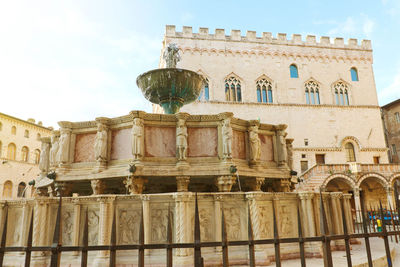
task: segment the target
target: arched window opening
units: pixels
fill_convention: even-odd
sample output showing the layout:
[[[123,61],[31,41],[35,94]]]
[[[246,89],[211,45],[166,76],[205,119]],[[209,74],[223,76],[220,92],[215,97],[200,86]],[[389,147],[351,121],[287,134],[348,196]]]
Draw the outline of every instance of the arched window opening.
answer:
[[[319,85],[315,81],[311,80],[312,81],[308,81],[305,85],[305,89],[306,103],[309,104],[320,104]]]
[[[34,151],[35,157],[35,164],[38,164],[40,160],[40,151],[41,150],[37,149]]]
[[[22,146],[21,155],[21,160],[25,162],[28,162],[29,156],[29,151],[28,147],[24,146],[23,148]]]
[[[14,126],[12,126],[11,130],[11,134],[14,135],[16,135],[16,127]]]
[[[352,143],[349,142],[345,144],[346,158],[347,162],[355,162],[356,160],[355,156],[355,152],[354,147]]]
[[[8,180],[9,181],[6,181],[3,185],[3,198],[11,198],[12,196],[12,182]]]
[[[14,143],[10,143],[8,146],[7,158],[11,160],[15,160],[16,156],[16,145]]]
[[[207,77],[206,79],[205,86],[203,90],[201,92],[198,98],[199,101],[209,101],[209,81]]]
[[[2,131],[2,123],[0,121],[0,131]]]
[[[18,188],[17,197],[25,197],[25,192],[26,184],[24,182],[20,182],[22,183],[19,183]]]
[[[293,65],[290,65],[290,77],[293,78],[298,78],[298,69],[296,65],[295,64],[291,64]]]
[[[345,83],[341,81],[338,82],[334,84],[334,88],[336,103],[338,105],[349,105],[349,92],[348,85]]]
[[[241,84],[240,80],[233,76],[232,76],[225,80],[225,96],[227,101],[241,102],[242,101],[241,90]]]
[[[41,134],[39,133],[37,133],[36,138],[39,142],[41,138]]]
[[[25,138],[29,138],[29,131],[27,130],[24,131],[24,136]]]
[[[256,82],[257,88],[257,101],[261,103],[261,102],[266,103],[271,103],[273,102],[272,89],[272,83],[268,80],[264,78],[261,79],[260,79]]]
[[[354,67],[350,69],[351,77],[352,81],[359,81],[358,74],[358,72],[356,68]]]

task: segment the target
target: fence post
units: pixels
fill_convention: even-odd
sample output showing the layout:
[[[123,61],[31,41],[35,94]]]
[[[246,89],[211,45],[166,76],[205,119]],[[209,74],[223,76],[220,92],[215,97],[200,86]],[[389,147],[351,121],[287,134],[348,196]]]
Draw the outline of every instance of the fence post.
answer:
[[[142,203],[141,215],[140,222],[139,236],[139,240],[138,259],[138,267],[144,267],[144,242],[145,238],[144,229],[144,214],[143,210],[144,208]]]
[[[86,209],[86,213],[84,226],[83,237],[83,244],[81,259],[81,267],[87,267],[88,249],[88,209]]]
[[[281,267],[280,250],[279,236],[277,224],[276,218],[275,205],[275,201],[273,199],[272,203],[273,217],[274,238],[275,257],[276,267]]]
[[[248,207],[248,232],[249,250],[249,263],[250,267],[255,267],[255,257],[254,240],[253,229],[252,224],[250,210],[250,204]]]
[[[116,243],[116,213],[114,209],[113,215],[112,228],[111,232],[110,245],[110,252],[109,265],[110,267],[114,267],[116,264],[116,251],[115,247]]]
[[[333,266],[331,250],[330,242],[330,238],[328,236],[328,228],[324,205],[322,197],[322,192],[320,192],[320,217],[321,231],[321,235],[323,238],[322,244],[323,246],[323,252],[324,266],[327,267],[331,267]]]
[[[221,210],[222,214],[221,215],[222,221],[221,230],[222,238],[221,243],[222,249],[223,267],[228,267],[229,265],[228,246],[227,234],[226,229],[225,219],[223,207]]]
[[[200,225],[199,214],[198,205],[198,201],[197,194],[196,192],[195,199],[195,216],[194,221],[195,225],[194,226],[194,266],[197,267],[202,267],[203,265],[203,260],[201,256],[201,242]]]
[[[51,261],[50,266],[53,267],[59,267],[60,265],[61,253],[60,248],[62,245],[62,233],[61,218],[62,198],[61,194],[60,193],[59,201],[59,205],[57,213],[56,223],[53,238],[53,240],[51,248],[52,255],[51,256]]]
[[[367,254],[368,264],[369,267],[373,267],[372,260],[371,251],[370,247],[369,236],[367,235],[365,235],[365,242],[366,250]],[[368,234],[368,230],[367,228],[365,215],[364,210],[364,204],[363,200],[365,200],[362,198],[361,210],[362,224],[363,226],[364,234]],[[373,220],[373,212],[371,215]],[[362,197],[362,194],[361,195]],[[372,210],[371,211],[372,213]]]
[[[298,232],[299,244],[300,254],[301,266],[304,267],[306,266],[305,257],[304,241],[303,236],[301,218],[300,213],[299,200],[297,203],[297,212],[298,228]]]
[[[171,219],[171,215],[170,206],[168,209],[168,217],[167,234],[167,244],[168,244],[166,253],[167,255],[167,267],[172,267],[173,265],[173,260],[172,247],[170,246],[172,243],[172,228]]]
[[[345,242],[346,256],[348,267],[352,267],[352,263],[350,251],[350,244],[349,240],[347,223],[345,215],[344,206],[344,198],[342,198],[341,201],[342,220],[343,226],[343,233],[345,236]]]
[[[388,241],[388,236],[386,228],[386,224],[384,218],[383,210],[381,201],[379,201],[380,214],[382,226],[382,231],[384,242],[385,250],[387,259],[388,267],[392,267],[392,261],[391,256],[390,249]]]

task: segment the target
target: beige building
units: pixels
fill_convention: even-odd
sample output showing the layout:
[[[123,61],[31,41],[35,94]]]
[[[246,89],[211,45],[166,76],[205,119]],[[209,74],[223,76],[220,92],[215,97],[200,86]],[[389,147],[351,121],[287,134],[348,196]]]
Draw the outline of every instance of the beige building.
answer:
[[[372,48],[370,40],[349,39],[346,43],[342,38],[321,37],[318,41],[315,36],[309,35],[305,37],[295,34],[289,39],[286,34],[279,33],[276,37],[267,32],[258,35],[253,31],[248,31],[244,37],[239,30],[232,30],[228,36],[223,29],[216,29],[214,34],[210,34],[208,28],[200,28],[198,33],[194,33],[191,27],[183,27],[182,32],[177,32],[175,26],[166,26],[162,52],[169,43],[176,43],[181,52],[181,60],[177,67],[196,71],[204,75],[208,83],[199,101],[182,107],[182,111],[194,114],[211,114],[227,111],[233,112],[238,118],[258,120],[262,123],[287,124],[288,138],[293,138],[293,170],[297,171],[300,181],[299,190],[319,190],[351,192],[358,197],[359,190],[365,193],[365,197],[375,204],[380,199],[386,202],[386,194],[378,194],[373,197],[370,190],[363,190],[371,184],[383,192],[391,192],[392,183],[399,171],[398,166],[389,166],[386,146],[374,78]],[[153,111],[160,112],[159,108],[155,106]],[[386,166],[385,173],[379,166]],[[160,68],[165,64],[160,61]],[[378,174],[371,175],[372,170]]]
[[[400,98],[386,105],[381,108],[386,140],[389,148],[389,159],[391,163],[400,163],[400,159],[399,155],[400,149]]]
[[[41,122],[35,123],[35,119],[22,120],[0,112],[0,198],[11,198],[22,197],[25,188],[31,180],[35,179],[40,172],[38,166],[41,150],[41,138],[50,135],[51,130],[43,126]],[[27,189],[23,196],[30,196],[32,191]]]

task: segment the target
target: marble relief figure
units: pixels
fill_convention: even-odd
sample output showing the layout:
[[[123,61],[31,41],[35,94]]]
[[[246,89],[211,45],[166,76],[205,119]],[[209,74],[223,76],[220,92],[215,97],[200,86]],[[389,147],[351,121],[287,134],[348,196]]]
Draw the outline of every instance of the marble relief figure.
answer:
[[[59,147],[58,152],[56,156],[56,162],[59,163],[64,163],[68,161],[69,149],[69,132],[64,130],[61,130],[61,133],[59,141]]]
[[[98,130],[96,135],[94,148],[95,156],[96,161],[106,161],[107,159],[107,137],[108,135],[106,126],[102,124],[98,124]]]
[[[138,237],[137,233],[139,232],[140,213],[137,211],[132,211],[122,210],[120,214],[119,221],[119,230],[120,228],[119,243],[122,244],[130,244],[138,242]]]
[[[72,240],[73,226],[71,211],[65,211],[63,215],[63,223],[62,228],[63,232],[62,234],[63,244],[72,244]]]
[[[89,227],[88,241],[90,245],[94,245],[98,243],[98,235],[99,217],[95,210],[90,210],[88,213],[88,229]]]
[[[49,162],[50,144],[47,142],[42,142],[41,149],[41,151],[39,163],[39,169],[43,172],[47,172],[49,168]]]
[[[178,123],[176,130],[176,153],[178,160],[186,160],[187,154],[187,135],[188,137],[187,129],[185,125],[185,120],[179,118]]]
[[[59,138],[54,132],[51,137],[51,146],[49,158],[50,162],[50,167],[52,167],[56,166],[56,158],[59,148]]]
[[[250,160],[255,162],[259,160],[261,155],[261,143],[260,139],[258,135],[258,127],[256,126],[251,126],[250,129],[249,133],[250,149]]]
[[[167,232],[168,214],[168,210],[158,209],[152,211],[152,224],[151,228],[152,236],[152,241],[155,242],[163,242],[166,240],[167,236]]]
[[[231,158],[232,150],[232,142],[233,132],[230,123],[230,119],[224,119],[222,123],[222,132],[223,152],[223,157],[224,159],[228,159]]]
[[[144,133],[142,120],[139,118],[135,118],[133,124],[132,131],[132,152],[134,159],[134,160],[138,160],[142,158],[143,156],[143,152],[142,152],[144,147],[143,136]]]

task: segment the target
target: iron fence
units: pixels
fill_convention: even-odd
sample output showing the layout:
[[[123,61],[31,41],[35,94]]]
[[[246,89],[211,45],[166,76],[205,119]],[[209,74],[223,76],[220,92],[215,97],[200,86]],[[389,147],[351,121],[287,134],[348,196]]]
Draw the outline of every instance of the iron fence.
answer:
[[[116,266],[116,253],[121,250],[138,251],[137,265],[141,267],[145,266],[145,250],[156,249],[166,249],[166,267],[173,267],[173,249],[180,249],[185,248],[194,250],[194,267],[204,267],[204,262],[201,252],[201,248],[218,247],[222,248],[222,266],[230,266],[229,262],[228,247],[243,246],[248,247],[248,266],[256,266],[255,245],[273,244],[275,253],[275,263],[277,267],[281,267],[281,244],[296,243],[299,247],[299,260],[300,266],[305,267],[306,263],[305,243],[312,242],[322,242],[322,256],[325,267],[333,267],[331,241],[344,240],[347,263],[348,267],[352,266],[350,239],[364,239],[368,265],[372,267],[373,263],[371,253],[370,238],[379,237],[383,239],[386,254],[387,266],[392,267],[392,263],[389,240],[398,242],[400,237],[399,220],[399,195],[395,187],[395,193],[396,208],[383,209],[381,204],[377,207],[366,210],[363,204],[361,210],[356,212],[359,217],[359,223],[355,222],[355,232],[350,234],[345,215],[343,198],[341,202],[343,234],[329,235],[327,218],[321,194],[319,198],[320,214],[320,235],[311,237],[303,236],[302,224],[299,205],[297,209],[298,237],[280,238],[278,231],[275,209],[273,206],[273,238],[254,240],[250,209],[248,209],[248,239],[239,241],[228,241],[223,208],[221,212],[222,221],[221,226],[221,241],[215,242],[202,242],[200,238],[200,225],[197,195],[195,201],[194,242],[190,243],[172,243],[172,231],[171,212],[168,212],[167,237],[167,242],[160,244],[145,244],[145,237],[143,213],[143,207],[141,212],[138,244],[118,245],[116,241],[116,217],[114,212],[112,224],[111,236],[109,245],[88,245],[88,215],[86,211],[83,233],[83,241],[81,246],[62,246],[62,239],[61,219],[62,199],[60,195],[52,245],[50,246],[32,246],[33,226],[33,211],[30,221],[27,242],[26,246],[6,246],[8,214],[8,210],[5,211],[0,247],[0,267],[3,266],[4,257],[6,252],[25,252],[25,261],[24,266],[29,267],[31,263],[31,252],[51,252],[50,267],[56,267],[60,266],[62,252],[80,252],[81,266],[84,267],[88,265],[88,251],[109,251],[109,266]]]

